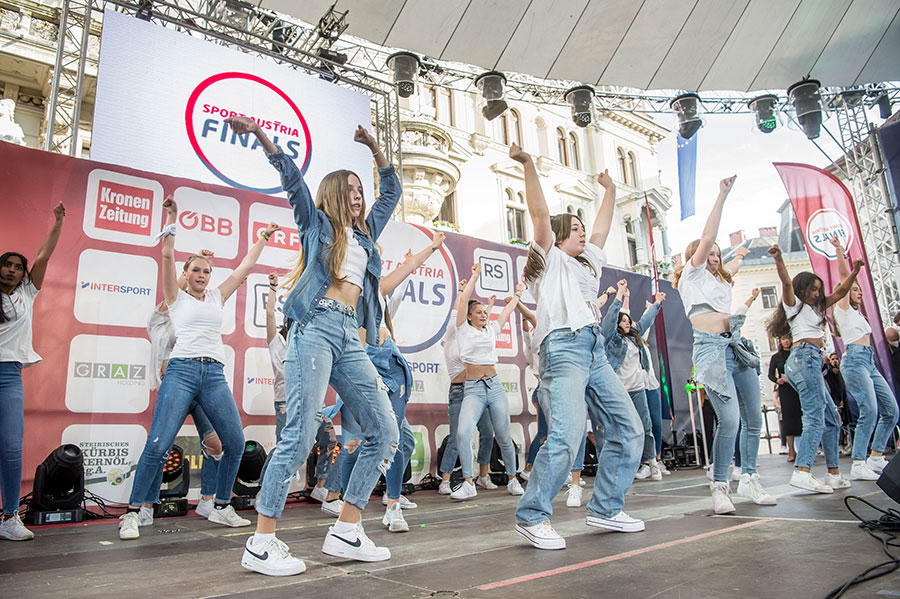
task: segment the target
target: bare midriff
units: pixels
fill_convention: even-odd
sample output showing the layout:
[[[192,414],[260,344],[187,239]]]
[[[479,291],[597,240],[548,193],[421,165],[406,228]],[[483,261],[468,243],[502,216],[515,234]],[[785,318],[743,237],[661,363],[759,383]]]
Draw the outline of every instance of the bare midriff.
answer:
[[[866,346],[870,346],[870,336],[871,335],[867,334],[861,338],[855,341],[849,343],[848,345],[851,345],[856,344]]]
[[[706,332],[716,334],[724,333],[730,331],[729,321],[730,315],[717,312],[709,312],[695,316],[690,319],[693,328]]]
[[[801,343],[806,343],[814,345],[820,348],[822,348],[824,344],[822,338],[805,338],[794,341],[794,347]]]
[[[356,308],[358,300],[362,290],[354,284],[335,281],[326,291],[323,297],[334,300],[349,307]]]
[[[451,384],[463,384],[465,381],[467,377],[467,373],[464,371],[451,380]]]
[[[476,380],[485,378],[489,378],[496,375],[496,370],[494,365],[481,365],[465,364],[466,370],[465,379],[470,380]]]

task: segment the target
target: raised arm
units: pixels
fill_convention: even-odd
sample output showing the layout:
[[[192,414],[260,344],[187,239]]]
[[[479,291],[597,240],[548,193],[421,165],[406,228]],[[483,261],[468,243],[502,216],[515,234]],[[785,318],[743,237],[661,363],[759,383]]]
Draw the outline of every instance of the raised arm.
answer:
[[[59,202],[54,208],[55,221],[50,230],[47,237],[41,246],[32,267],[30,274],[30,281],[37,289],[41,289],[43,284],[44,279],[49,260],[58,242],[66,211],[62,202]]]
[[[518,145],[514,143],[510,146],[509,157],[522,164],[524,172],[526,197],[529,214],[532,221],[534,234],[534,242],[547,253],[553,244],[553,234],[551,225],[549,208],[546,203],[535,166],[531,156]]]
[[[439,231],[435,233],[431,244],[421,251],[416,254],[409,256],[392,272],[382,277],[379,288],[382,295],[388,295],[392,292],[411,274],[417,269],[436,251],[440,248],[445,239],[445,234]]]
[[[604,196],[591,230],[589,241],[594,245],[603,248],[610,232],[616,199],[616,188],[615,184],[609,175],[607,169],[598,176],[598,182],[604,189]]]
[[[843,278],[839,285],[835,287],[830,295],[826,297],[826,308],[831,306],[844,298],[848,294],[860,271],[865,262],[858,258],[854,263],[853,267],[847,276]]]
[[[244,281],[249,274],[252,267],[256,264],[263,249],[274,231],[280,230],[280,226],[273,222],[271,222],[260,236],[256,243],[250,249],[236,269],[229,276],[218,288],[221,294],[223,304]]]
[[[521,314],[524,320],[530,323],[531,327],[535,328],[537,324],[536,314],[525,305],[520,299],[516,307]],[[507,298],[508,303],[512,298]]]
[[[740,245],[735,252],[735,257],[723,266],[723,267],[733,275],[737,273],[740,268],[745,257],[750,253],[748,249]]]
[[[376,139],[364,128],[360,124],[354,133],[354,141],[366,146],[371,152],[379,174],[379,195],[372,207],[366,220],[373,239],[377,239],[392,216],[402,194],[402,189],[400,181],[395,171],[379,147]]]
[[[851,271],[845,256],[845,251],[840,240],[836,237],[832,237],[829,241],[835,249],[837,259],[839,275],[842,279],[848,277]],[[849,309],[849,295],[846,295],[837,302],[840,308],[845,310]]]
[[[644,312],[639,320],[635,325],[639,333],[643,335],[645,331],[648,331],[653,324],[661,308],[661,303],[665,300],[666,294],[662,292],[656,294],[654,303],[649,306]]]
[[[274,338],[278,334],[276,321],[275,308],[277,293],[277,287],[279,278],[277,272],[273,272],[268,275],[269,289],[267,294],[265,307],[266,313],[266,323],[267,343],[271,343]]]
[[[611,296],[614,296],[616,293],[616,287],[610,286],[604,293],[599,296],[596,301],[598,309],[602,309],[606,304]]]
[[[480,275],[481,268],[481,264],[476,262],[472,267],[472,275],[459,295],[456,326],[458,327],[467,322],[468,303],[471,298],[478,279]]]
[[[700,243],[697,249],[691,258],[691,263],[694,268],[701,268],[706,264],[708,256],[714,245],[717,237],[725,200],[730,192],[736,179],[736,175],[723,179],[720,183],[720,191],[708,218],[701,236]]]
[[[509,319],[512,313],[516,308],[520,300],[521,295],[525,288],[524,284],[520,283],[516,285],[516,292],[514,296],[512,296],[511,301],[507,302],[496,321],[499,327],[502,328]]]
[[[768,253],[775,259],[776,270],[782,285],[782,299],[785,304],[792,307],[795,305],[796,301],[790,275],[784,263],[781,248],[776,244],[769,248]]]
[[[162,238],[161,244],[162,260],[162,273],[163,291],[166,304],[170,306],[175,303],[179,290],[174,258],[174,235],[167,235]],[[163,208],[166,214],[166,227],[175,225],[177,214],[177,206],[171,194],[163,201]]]
[[[609,339],[616,330],[618,322],[619,313],[627,291],[627,281],[623,279],[618,282],[616,294],[614,299],[603,318],[601,324],[601,333],[605,339]]]

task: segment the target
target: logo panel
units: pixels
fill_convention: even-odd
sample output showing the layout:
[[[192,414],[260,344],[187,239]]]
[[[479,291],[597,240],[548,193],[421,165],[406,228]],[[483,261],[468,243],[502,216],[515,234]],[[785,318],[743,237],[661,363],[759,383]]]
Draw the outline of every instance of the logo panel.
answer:
[[[79,260],[74,305],[74,315],[81,323],[141,327],[146,327],[148,317],[154,308],[156,297],[156,284],[159,267],[155,259],[147,256],[138,256],[92,249],[82,251]]]
[[[149,405],[150,388],[147,374],[150,361],[150,341],[142,338],[87,335],[76,335],[70,342],[65,400],[67,408],[72,412],[87,413],[140,413],[145,411]]]
[[[232,259],[238,255],[240,204],[235,198],[186,187],[180,187],[173,193],[180,212],[177,217],[178,233],[175,238],[175,249],[180,252],[195,253],[200,248],[212,250],[217,258]]]
[[[244,360],[243,405],[244,412],[251,415],[265,415],[270,416],[274,415],[274,373],[268,348],[250,347],[245,351]]]
[[[521,385],[521,372],[518,365],[505,363],[497,363],[496,370],[509,402],[510,415],[512,416],[521,414],[523,410],[523,395]]]
[[[258,263],[287,271],[292,267],[301,247],[299,234],[290,208],[258,203],[252,203],[249,210],[249,221],[247,225],[247,234],[250,246],[256,242],[270,222],[275,222],[282,227],[273,234],[260,255]]]
[[[244,326],[245,332],[248,336],[261,339],[265,339],[267,335],[266,330],[266,304],[269,293],[276,293],[275,308],[275,317],[276,327],[280,327],[284,322],[283,307],[287,294],[287,290],[279,288],[276,292],[271,290],[268,283],[268,276],[260,273],[250,273],[245,284],[248,295],[245,305]]]
[[[94,239],[147,247],[157,245],[153,238],[161,229],[163,189],[159,182],[152,180],[101,169],[95,169],[89,174],[85,198],[85,208],[83,222],[83,231],[90,237]]]
[[[501,302],[503,298],[514,293],[515,283],[513,278],[512,259],[510,255],[506,253],[482,248],[475,248],[473,255],[474,262],[481,264],[481,273],[475,289],[475,294],[483,298],[488,298],[492,295],[496,295]]]
[[[85,488],[114,503],[127,503],[130,496],[134,472],[146,441],[147,431],[140,425],[124,425],[74,424],[65,428],[62,433],[61,444],[72,444],[80,446],[84,459]]]

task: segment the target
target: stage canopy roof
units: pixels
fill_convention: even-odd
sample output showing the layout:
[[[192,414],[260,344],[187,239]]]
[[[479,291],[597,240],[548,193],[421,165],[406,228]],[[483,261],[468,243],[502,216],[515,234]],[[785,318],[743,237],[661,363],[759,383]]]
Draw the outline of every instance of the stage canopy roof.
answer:
[[[824,86],[850,86],[900,79],[900,0],[337,0],[336,11],[349,10],[347,33],[380,45],[407,50],[441,60],[471,64],[490,70],[522,73],[546,79],[569,80],[600,86],[624,86],[647,90],[658,89],[740,91],[783,89],[807,76],[820,80]],[[315,25],[334,0],[262,0],[261,5]]]

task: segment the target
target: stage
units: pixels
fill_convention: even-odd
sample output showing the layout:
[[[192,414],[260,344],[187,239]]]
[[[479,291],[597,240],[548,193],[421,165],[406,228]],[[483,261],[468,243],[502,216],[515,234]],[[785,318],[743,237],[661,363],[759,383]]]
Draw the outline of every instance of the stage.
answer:
[[[35,541],[0,544],[0,587],[5,597],[116,597],[164,599],[190,597],[243,597],[259,599],[294,596],[371,598],[458,597],[466,598],[579,597],[741,597],[820,597],[863,570],[886,559],[880,544],[859,527],[842,502],[847,494],[859,495],[882,508],[897,507],[873,482],[854,481],[852,489],[818,496],[787,486],[792,466],[780,455],[760,455],[762,484],[779,499],[776,507],[757,506],[735,496],[736,516],[714,516],[703,470],[680,470],[658,482],[637,482],[626,500],[626,512],[647,522],[645,533],[619,534],[586,527],[584,508],[566,508],[563,492],[554,501],[553,525],[568,541],[565,551],[538,551],[513,532],[515,501],[505,490],[483,491],[472,501],[457,504],[431,490],[409,496],[420,507],[404,512],[411,529],[409,533],[391,534],[380,523],[384,508],[376,497],[363,515],[367,533],[376,543],[390,547],[393,559],[379,563],[346,562],[320,553],[321,542],[333,518],[322,513],[317,503],[289,503],[278,534],[307,565],[305,574],[277,579],[246,571],[239,565],[243,546],[252,528],[228,529],[194,516],[156,520],[136,541],[119,541],[116,519],[55,528],[35,527]],[[900,574],[894,573],[851,589],[845,597],[900,597]],[[877,515],[857,501],[858,512],[871,519]],[[849,474],[850,458],[842,458],[842,473]],[[825,470],[820,457],[813,469],[818,476]],[[584,504],[594,480],[588,477]]]

